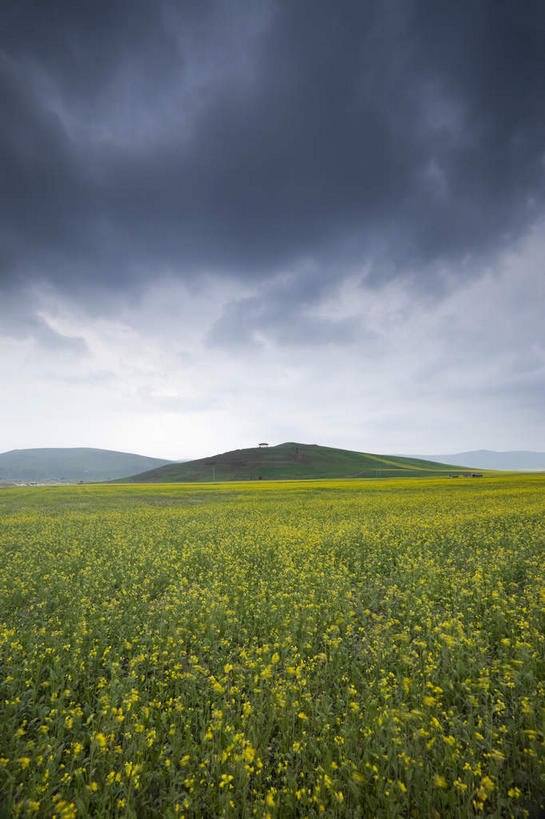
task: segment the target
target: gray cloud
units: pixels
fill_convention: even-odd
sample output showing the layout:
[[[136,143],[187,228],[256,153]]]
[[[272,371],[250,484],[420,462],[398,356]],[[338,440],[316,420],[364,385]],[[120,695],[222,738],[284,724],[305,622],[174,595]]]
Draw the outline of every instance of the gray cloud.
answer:
[[[284,303],[270,305],[264,297],[255,297],[233,302],[227,305],[221,318],[215,323],[209,335],[209,344],[224,347],[252,344],[263,344],[269,341],[286,345],[302,345],[314,347],[326,344],[347,344],[354,340],[357,324],[354,319],[341,320],[304,315],[299,307],[296,311],[287,311]]]
[[[282,287],[259,288],[256,296],[239,286],[236,301],[226,287],[222,295],[212,280],[209,293],[174,282],[160,283],[119,315],[95,316],[53,297],[42,314],[51,326],[67,337],[80,332],[89,350],[81,360],[7,338],[0,346],[0,366],[6,386],[1,404],[3,448],[34,445],[88,445],[154,453],[168,457],[187,457],[254,444],[259,440],[307,440],[373,451],[444,451],[448,448],[543,449],[543,401],[545,373],[545,340],[542,317],[545,292],[542,271],[545,232],[537,231],[500,258],[494,269],[466,279],[440,298],[415,298],[414,287],[407,281],[368,284],[357,277],[338,288],[324,288],[318,309],[309,301],[288,315],[295,324],[302,315],[318,324],[303,325],[311,340],[290,336],[289,322],[276,314],[282,304],[301,295],[287,276]],[[315,340],[311,332],[320,328],[320,319],[355,328],[348,342]],[[226,329],[221,323],[232,312],[252,332],[245,337],[234,323]],[[210,338],[219,328],[225,331],[225,342],[212,344]],[[245,306],[237,314],[237,300]],[[258,343],[248,341],[257,332]]]
[[[2,365],[13,385],[5,431],[20,426],[23,435],[36,418],[33,405],[22,411],[36,381],[50,411],[48,441],[62,442],[69,429],[75,444],[89,406],[116,448],[128,448],[147,418],[162,455],[178,427],[177,412],[191,416],[192,447],[214,432],[220,449],[227,429],[235,446],[242,431],[271,440],[285,406],[302,436],[317,405],[322,407],[324,371],[332,381],[312,438],[343,428],[349,446],[364,424],[397,450],[412,448],[407,438],[416,430],[413,451],[465,449],[486,444],[486,420],[499,408],[494,430],[517,429],[517,406],[529,419],[526,446],[536,439],[544,374],[542,250],[537,229],[545,215],[545,31],[541,0],[517,4],[487,0],[446,3],[418,0],[311,1],[249,0],[98,0],[91,6],[60,0],[44,3],[21,0],[5,5],[0,36],[0,175],[0,318]],[[441,438],[443,418],[455,421],[472,401],[479,403],[480,427],[470,417],[457,444]]]
[[[363,337],[372,337],[354,316],[338,317],[320,314],[315,308],[317,303],[335,292],[334,284],[314,280],[314,270],[306,270],[296,275],[280,277],[271,283],[261,286],[257,294],[234,299],[224,305],[221,315],[212,325],[207,336],[208,345],[225,348],[253,345],[263,346],[267,345],[319,347],[323,345],[343,345],[350,344]]]
[[[22,1],[10,6],[5,20],[0,67],[4,106],[0,152],[4,182],[2,218],[3,276],[41,279],[90,300],[111,291],[125,294],[166,272],[190,279],[210,270],[259,281],[313,258],[316,272],[307,282],[309,290],[356,264],[371,262],[376,280],[418,267],[425,288],[444,261],[497,252],[531,224],[543,207],[545,124],[540,107],[545,91],[545,39],[540,2],[529,2],[522,11],[507,3],[358,2],[328,3],[97,3],[90,11],[65,1],[46,5]]]
[[[83,338],[77,335],[65,334],[57,331],[41,313],[36,299],[31,292],[13,287],[9,287],[0,291],[1,300],[0,321],[0,339],[5,338],[36,341],[41,347],[54,352],[64,352],[76,354],[84,354],[87,350],[87,346]]]

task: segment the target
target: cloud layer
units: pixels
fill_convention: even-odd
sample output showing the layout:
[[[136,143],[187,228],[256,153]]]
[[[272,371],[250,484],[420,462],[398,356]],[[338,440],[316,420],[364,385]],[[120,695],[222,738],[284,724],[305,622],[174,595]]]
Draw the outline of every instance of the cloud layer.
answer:
[[[544,219],[545,146],[545,32],[541,2],[510,3],[354,2],[96,2],[88,10],[68,1],[43,4],[21,1],[6,9],[0,52],[2,201],[0,217],[0,361],[12,380],[1,447],[22,446],[28,424],[36,424],[27,444],[55,442],[70,430],[72,444],[80,442],[90,406],[97,426],[93,443],[125,441],[124,447],[166,456],[200,454],[215,424],[218,440],[234,445],[241,436],[281,438],[320,438],[356,446],[424,451],[486,445],[544,447],[539,427],[544,341],[537,305],[543,306],[539,235]],[[494,441],[478,439],[471,424],[454,439],[444,418],[466,409],[468,401],[482,413],[496,412]],[[43,385],[43,418],[59,418],[59,436],[53,421],[18,423],[32,383]],[[161,413],[169,418],[164,436],[149,431]],[[517,410],[526,420],[526,432],[512,432]],[[136,420],[112,426],[113,417],[129,418],[133,406]],[[105,394],[116,396],[109,411],[101,412]],[[183,427],[174,452],[168,442]],[[326,366],[332,386],[323,388]]]

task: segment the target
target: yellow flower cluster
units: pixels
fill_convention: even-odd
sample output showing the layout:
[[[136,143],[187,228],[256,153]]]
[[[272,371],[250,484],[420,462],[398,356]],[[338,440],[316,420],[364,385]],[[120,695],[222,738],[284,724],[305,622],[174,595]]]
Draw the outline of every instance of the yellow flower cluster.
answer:
[[[0,490],[0,802],[13,817],[170,816],[522,816],[538,811],[545,793],[545,478],[507,476],[471,482],[433,480],[269,482],[202,485],[42,487]]]

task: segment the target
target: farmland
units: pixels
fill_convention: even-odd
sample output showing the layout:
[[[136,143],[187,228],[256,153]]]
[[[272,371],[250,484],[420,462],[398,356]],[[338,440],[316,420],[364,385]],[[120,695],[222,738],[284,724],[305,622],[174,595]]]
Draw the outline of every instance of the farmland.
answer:
[[[469,480],[427,479],[44,487],[0,490],[0,801],[8,816],[198,817],[203,816],[526,816],[545,802],[545,477],[506,476]]]

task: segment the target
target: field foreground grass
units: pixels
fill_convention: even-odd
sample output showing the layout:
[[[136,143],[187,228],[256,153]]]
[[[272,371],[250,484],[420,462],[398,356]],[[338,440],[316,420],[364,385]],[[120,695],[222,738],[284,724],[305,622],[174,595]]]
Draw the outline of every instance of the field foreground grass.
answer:
[[[109,817],[370,816],[391,817],[525,816],[545,801],[545,477],[509,477],[473,481],[421,480],[190,485],[50,487],[0,490],[0,800],[6,816]]]

